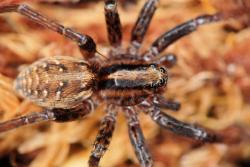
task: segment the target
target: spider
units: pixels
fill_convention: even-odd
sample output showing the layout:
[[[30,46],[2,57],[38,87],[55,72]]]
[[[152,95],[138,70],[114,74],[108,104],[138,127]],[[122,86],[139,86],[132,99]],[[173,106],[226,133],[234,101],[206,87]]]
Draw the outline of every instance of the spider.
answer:
[[[101,125],[94,143],[89,160],[89,166],[93,167],[98,166],[101,158],[108,148],[115,126],[118,111],[122,111],[125,115],[127,119],[128,129],[129,136],[138,160],[143,167],[149,167],[153,166],[153,161],[145,143],[144,138],[137,115],[142,111],[147,114],[160,126],[177,134],[192,138],[204,142],[213,142],[218,141],[217,135],[197,126],[179,121],[160,110],[165,109],[178,110],[180,106],[179,102],[170,101],[162,96],[168,79],[168,73],[167,69],[176,64],[177,59],[175,55],[171,54],[159,58],[159,55],[170,45],[179,39],[193,32],[201,25],[219,21],[224,19],[222,14],[218,13],[200,16],[179,25],[164,33],[154,41],[149,49],[145,53],[140,53],[140,48],[153,16],[157,8],[159,0],[147,0],[144,5],[132,30],[130,44],[128,48],[121,47],[122,37],[121,23],[117,9],[117,0],[105,0],[105,4],[104,9],[109,42],[111,46],[109,54],[104,56],[105,60],[97,56],[98,52],[94,41],[90,36],[82,34],[72,29],[65,27],[46,17],[24,4],[14,4],[0,7],[0,13],[12,12],[16,12],[47,28],[64,36],[77,43],[82,54],[83,58],[78,58],[66,56],[55,56],[38,60],[21,71],[14,82],[14,88],[21,97],[26,98],[44,108],[42,112],[37,112],[7,121],[0,123],[0,132],[8,131],[25,125],[48,121],[64,122],[76,120],[85,117],[94,110],[100,101],[106,101],[107,105],[105,110],[106,114],[102,120]]]

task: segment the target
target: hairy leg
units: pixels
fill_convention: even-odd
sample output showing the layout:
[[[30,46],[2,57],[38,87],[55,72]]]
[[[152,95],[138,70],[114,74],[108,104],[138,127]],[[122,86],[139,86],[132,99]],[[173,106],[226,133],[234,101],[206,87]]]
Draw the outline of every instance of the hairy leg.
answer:
[[[158,107],[154,107],[153,109],[149,111],[149,114],[154,121],[159,125],[164,128],[169,130],[179,135],[180,135],[196,139],[197,140],[204,142],[218,142],[220,139],[215,134],[211,133],[204,129],[196,126],[179,121],[165,113],[161,111]]]
[[[158,95],[157,96],[153,96],[146,99],[138,105],[139,108],[145,111],[146,110],[148,110],[155,106],[158,107],[165,109],[169,109],[173,111],[178,111],[180,109],[181,105],[179,102],[172,101],[168,100],[162,96]]]
[[[211,15],[203,15],[196,18],[188,21],[180,25],[179,25],[163,34],[158,38],[154,41],[149,50],[145,53],[144,54],[144,58],[146,61],[150,61],[151,60],[156,56],[158,55],[170,45],[182,37],[183,37],[197,30],[197,28],[201,25],[210,23],[220,21],[222,18],[220,14],[215,14]]]
[[[155,61],[157,65],[158,64],[162,65],[168,68],[171,68],[176,65],[177,61],[177,59],[176,55],[172,53],[169,53],[163,56],[159,59]]]
[[[175,111],[178,111],[180,109],[181,105],[179,102],[172,101],[168,100],[165,98],[161,96],[157,96],[153,98],[153,104],[158,107],[168,109]]]
[[[101,127],[100,128],[97,136],[94,143],[92,152],[91,153],[89,160],[89,167],[97,167],[99,166],[99,162],[101,158],[107,150],[110,143],[110,140],[114,131],[115,127],[117,112],[113,105],[109,105],[107,109],[107,113],[103,119],[101,123]]]
[[[148,29],[149,25],[157,7],[157,5],[159,2],[159,0],[148,0],[143,7],[133,28],[131,36],[131,45],[129,49],[130,53],[134,55],[138,54],[138,51],[140,47],[146,33]]]
[[[108,34],[108,38],[110,43],[113,47],[118,47],[121,45],[122,37],[122,33],[121,24],[119,16],[117,9],[117,0],[105,0],[105,15],[107,30]]]
[[[49,121],[63,122],[72,121],[82,118],[89,114],[93,109],[92,104],[91,104],[88,102],[84,102],[84,104],[82,108],[72,109],[54,109],[50,110],[46,109],[44,111],[40,112],[31,113],[31,114],[12,119],[5,122],[0,123],[0,133],[3,132],[7,131],[23,126],[37,123]]]
[[[22,126],[31,124],[43,122],[47,121],[51,121],[55,120],[55,118],[54,113],[50,110],[44,110],[44,111],[36,113],[33,113],[29,115],[24,116],[3,122],[0,123],[0,133],[3,132],[11,130]]]
[[[131,142],[134,148],[135,153],[142,167],[152,167],[153,165],[153,161],[149,152],[144,141],[144,137],[138,120],[136,112],[130,107],[125,107],[124,110],[128,121],[128,125],[129,135]]]
[[[0,9],[0,13],[12,12],[16,12],[21,14],[25,16],[35,22],[47,28],[64,36],[76,42],[78,45],[83,56],[87,59],[91,58],[93,57],[95,52],[96,52],[96,45],[94,41],[90,36],[86,35],[84,35],[69,28],[64,27],[64,26],[57,23],[44,16],[32,9],[28,6],[23,4],[18,5],[14,4],[15,5],[1,6]]]

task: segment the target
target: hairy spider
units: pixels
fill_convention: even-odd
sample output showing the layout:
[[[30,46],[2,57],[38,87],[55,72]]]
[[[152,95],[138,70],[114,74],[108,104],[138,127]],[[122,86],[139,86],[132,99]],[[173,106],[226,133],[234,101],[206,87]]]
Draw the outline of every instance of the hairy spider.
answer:
[[[204,129],[190,124],[184,123],[175,119],[160,110],[163,108],[178,110],[181,104],[169,101],[161,95],[164,91],[168,78],[167,67],[173,66],[176,62],[176,58],[172,53],[158,59],[159,54],[170,45],[182,37],[194,32],[201,25],[218,21],[223,19],[223,15],[219,13],[208,15],[203,15],[179,25],[163,34],[153,42],[151,46],[145,53],[141,54],[139,51],[150,22],[156,10],[159,0],[147,0],[139,15],[135,25],[132,30],[130,46],[125,49],[121,47],[122,33],[120,19],[117,10],[117,0],[105,0],[105,15],[109,41],[112,46],[108,55],[105,55],[106,61],[94,55],[97,53],[95,41],[89,36],[82,34],[59,24],[38,13],[26,5],[20,4],[9,5],[0,7],[0,13],[11,12],[16,12],[27,17],[33,21],[74,41],[77,43],[84,59],[64,56],[58,56],[40,59],[21,71],[14,83],[15,90],[24,98],[26,98],[44,108],[42,112],[34,113],[4,122],[0,123],[0,132],[7,131],[24,125],[47,121],[52,121],[61,122],[72,121],[86,116],[103,100],[107,102],[106,114],[101,123],[101,127],[96,138],[89,160],[89,166],[98,166],[100,160],[107,149],[115,127],[117,112],[121,109],[125,114],[127,119],[129,136],[136,155],[141,165],[147,167],[153,166],[153,161],[144,141],[144,137],[137,116],[140,110],[147,114],[158,124],[164,128],[180,135],[186,136],[204,142],[211,142],[218,141],[216,135],[208,132]]]

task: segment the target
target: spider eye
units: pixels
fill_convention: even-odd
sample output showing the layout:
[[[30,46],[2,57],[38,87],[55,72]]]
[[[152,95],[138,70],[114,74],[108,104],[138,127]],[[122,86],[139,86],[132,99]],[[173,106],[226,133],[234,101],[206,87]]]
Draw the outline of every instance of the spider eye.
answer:
[[[166,80],[164,79],[160,79],[159,81],[159,85],[162,86],[165,84]]]
[[[166,70],[162,67],[160,67],[160,72],[165,74],[166,72]]]

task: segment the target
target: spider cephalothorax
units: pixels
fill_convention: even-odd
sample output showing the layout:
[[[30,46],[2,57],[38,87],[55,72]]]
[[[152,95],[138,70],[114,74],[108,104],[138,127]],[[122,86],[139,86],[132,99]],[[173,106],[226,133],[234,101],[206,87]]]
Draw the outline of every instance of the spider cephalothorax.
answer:
[[[205,142],[213,142],[217,140],[216,136],[201,128],[185,123],[179,121],[162,112],[160,108],[166,108],[174,110],[178,110],[180,104],[168,101],[162,96],[168,77],[167,68],[175,64],[176,60],[175,56],[171,54],[160,58],[156,57],[171,44],[180,38],[196,30],[200,25],[221,20],[223,17],[221,14],[203,15],[182,24],[165,33],[154,41],[149,49],[145,53],[140,54],[139,50],[153,15],[157,7],[158,0],[147,0],[142,10],[132,31],[131,42],[129,48],[122,48],[121,44],[122,38],[121,24],[117,10],[117,4],[116,0],[105,0],[105,15],[109,41],[112,47],[108,55],[105,55],[105,60],[95,56],[96,50],[96,45],[94,41],[91,37],[79,33],[63,26],[47,18],[25,5],[12,5],[0,7],[0,13],[11,12],[17,12],[27,17],[33,21],[74,41],[78,44],[84,59],[65,56],[58,56],[40,59],[35,62],[20,72],[14,83],[15,90],[24,98],[26,98],[43,107],[44,111],[14,119],[0,124],[0,132],[10,130],[20,126],[49,120],[61,122],[70,121],[84,117],[92,111],[101,100],[107,102],[106,115],[102,121],[101,127],[94,144],[89,161],[89,166],[98,166],[100,159],[104,154],[110,142],[115,125],[118,107],[123,110],[127,118],[130,139],[141,166],[153,166],[153,162],[144,142],[144,139],[137,116],[138,111],[143,111],[151,117],[157,124],[178,134],[190,137]]]

